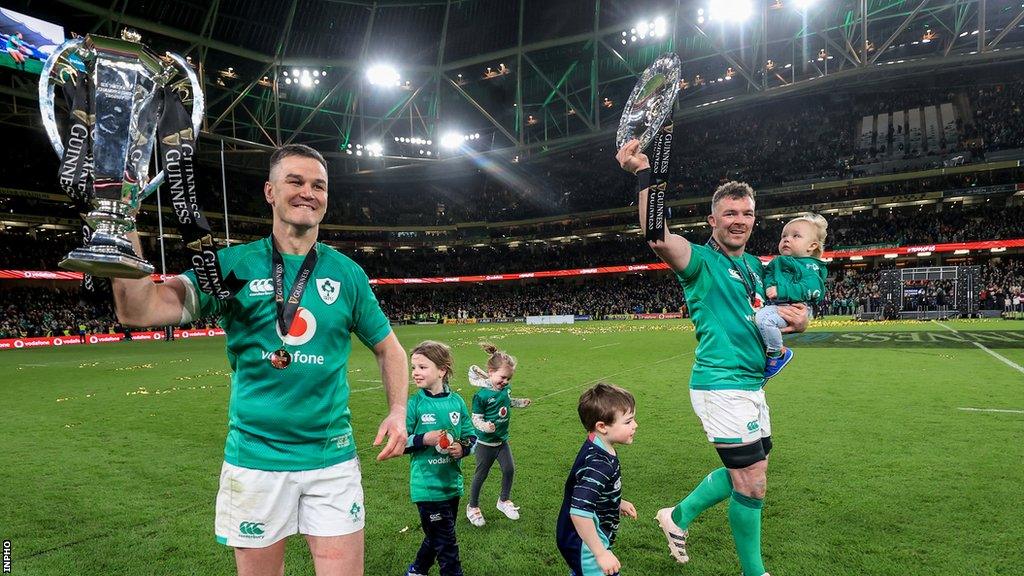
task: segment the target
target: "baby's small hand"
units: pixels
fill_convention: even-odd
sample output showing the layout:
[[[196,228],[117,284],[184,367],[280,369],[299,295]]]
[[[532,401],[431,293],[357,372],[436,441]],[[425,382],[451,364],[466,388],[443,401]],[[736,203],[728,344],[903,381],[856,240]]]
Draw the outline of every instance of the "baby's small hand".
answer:
[[[777,289],[775,286],[771,286],[766,289],[766,295],[769,299],[773,299],[777,298],[778,294]]]

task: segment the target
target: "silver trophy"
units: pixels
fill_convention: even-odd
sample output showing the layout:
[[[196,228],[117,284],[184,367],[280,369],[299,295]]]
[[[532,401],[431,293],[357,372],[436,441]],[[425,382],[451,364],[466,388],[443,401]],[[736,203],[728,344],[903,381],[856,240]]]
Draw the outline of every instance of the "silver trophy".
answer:
[[[87,159],[82,160],[90,178],[83,188],[90,210],[83,217],[93,231],[85,246],[72,251],[58,266],[99,277],[141,278],[153,273],[153,266],[137,254],[126,234],[135,229],[135,216],[143,200],[158,188],[164,179],[162,171],[150,178],[156,131],[161,112],[161,91],[168,86],[185,93],[192,99],[191,125],[197,135],[204,112],[204,98],[198,78],[190,65],[178,55],[169,53],[163,58],[156,56],[140,43],[138,34],[127,32],[119,39],[92,35],[67,41],[47,59],[41,72],[39,87],[40,108],[44,127],[58,157],[65,158],[65,147],[59,134],[54,105],[55,86],[70,83],[84,82],[87,75],[89,111],[88,120],[77,132],[88,131],[92,138],[77,138],[74,131],[70,134],[68,155],[74,156],[83,140],[92,144]]]
[[[616,135],[616,147],[620,148],[633,139],[640,139],[640,151],[646,150],[671,114],[679,86],[681,75],[681,61],[675,53],[665,53],[658,57],[653,64],[644,71],[634,88],[624,108]]]

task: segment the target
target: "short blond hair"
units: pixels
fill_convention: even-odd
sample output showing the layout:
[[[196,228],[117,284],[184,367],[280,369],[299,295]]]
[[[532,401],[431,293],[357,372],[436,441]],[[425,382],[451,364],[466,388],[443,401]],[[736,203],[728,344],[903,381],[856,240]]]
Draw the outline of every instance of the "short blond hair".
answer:
[[[786,226],[796,222],[806,222],[812,225],[815,232],[815,239],[818,243],[818,247],[813,253],[814,258],[821,258],[824,250],[825,241],[827,237],[828,222],[824,217],[819,214],[809,212],[800,215],[788,221]]]

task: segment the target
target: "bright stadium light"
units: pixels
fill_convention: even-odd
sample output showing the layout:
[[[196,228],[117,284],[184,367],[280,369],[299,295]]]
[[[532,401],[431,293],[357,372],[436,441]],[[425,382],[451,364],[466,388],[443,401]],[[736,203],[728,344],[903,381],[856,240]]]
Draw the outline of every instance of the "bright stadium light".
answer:
[[[656,37],[660,37],[664,36],[667,32],[667,21],[662,17],[656,17],[653,23],[653,35]]]
[[[753,8],[750,0],[712,0],[708,10],[708,19],[728,23],[742,23],[749,19],[753,13]]]
[[[464,139],[463,135],[456,132],[447,132],[441,138],[440,143],[441,147],[448,149],[456,149],[460,146]]]
[[[383,153],[383,147],[381,143],[377,142],[367,144],[365,148],[370,156],[381,156]]]
[[[796,9],[801,12],[806,12],[815,2],[815,0],[795,0],[794,4]]]
[[[381,86],[396,86],[400,85],[400,76],[396,69],[388,65],[381,64],[370,67],[367,71],[367,79],[371,84]]]

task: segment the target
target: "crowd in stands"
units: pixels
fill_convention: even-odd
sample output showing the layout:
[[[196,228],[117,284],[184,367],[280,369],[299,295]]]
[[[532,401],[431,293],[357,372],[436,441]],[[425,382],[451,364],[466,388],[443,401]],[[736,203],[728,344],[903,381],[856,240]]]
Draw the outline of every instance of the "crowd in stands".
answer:
[[[596,238],[581,237],[566,238],[561,241],[452,246],[442,251],[428,247],[407,250],[379,249],[372,251],[342,249],[345,253],[361,265],[371,278],[431,277],[525,272],[543,270],[623,265],[655,262],[656,258],[639,235],[613,232]],[[830,216],[826,250],[879,245],[922,245],[982,240],[1024,238],[1024,206],[1007,206],[1004,198],[972,204],[946,203],[938,213],[935,205],[862,211],[852,215]],[[0,259],[5,269],[56,270],[60,259],[79,244],[77,232],[31,230],[27,235],[22,227],[0,231]],[[748,245],[749,252],[760,255],[775,255],[785,219],[760,219]],[[168,240],[165,252],[167,273],[177,273],[187,268],[190,254],[178,240]],[[146,255],[160,272],[159,248],[151,236],[144,239]],[[710,228],[703,226],[682,231],[691,242],[706,243]]]
[[[1024,312],[1024,260],[1018,259],[1005,259],[999,263],[989,262],[982,266],[980,284],[982,288],[979,292],[978,297],[981,309]]]
[[[0,290],[0,338],[77,335],[80,330],[90,333],[106,332],[118,326],[113,314],[112,301],[89,303],[81,301],[78,286],[50,289],[39,287],[22,287]]]
[[[615,315],[686,313],[682,288],[670,273],[660,272],[527,281],[498,281],[441,285],[375,286],[374,290],[384,311],[393,322],[438,322],[448,319],[482,318],[495,319],[521,318],[528,315],[580,315],[600,319]],[[114,317],[109,301],[91,304],[80,301],[78,287],[56,289],[39,286],[0,289],[0,338],[55,335],[74,335],[83,324],[88,334],[122,330]],[[882,313],[886,303],[880,286],[880,270],[833,267],[827,283],[826,297],[815,314],[849,316],[866,312]],[[981,309],[1024,312],[1024,258],[1018,256],[994,259],[981,263],[980,291],[976,296]],[[954,308],[952,282],[942,281],[907,287],[915,291],[903,304],[904,310],[941,310]],[[217,318],[203,318],[193,326],[214,326]]]
[[[587,315],[599,318],[609,315],[680,312],[683,303],[682,290],[672,277],[666,274],[641,275],[632,274],[618,277],[589,277],[584,280],[554,280],[523,284],[516,282],[494,282],[437,287],[389,288],[378,287],[376,291],[383,310],[393,320],[424,320],[444,318],[512,318],[530,315]]]

